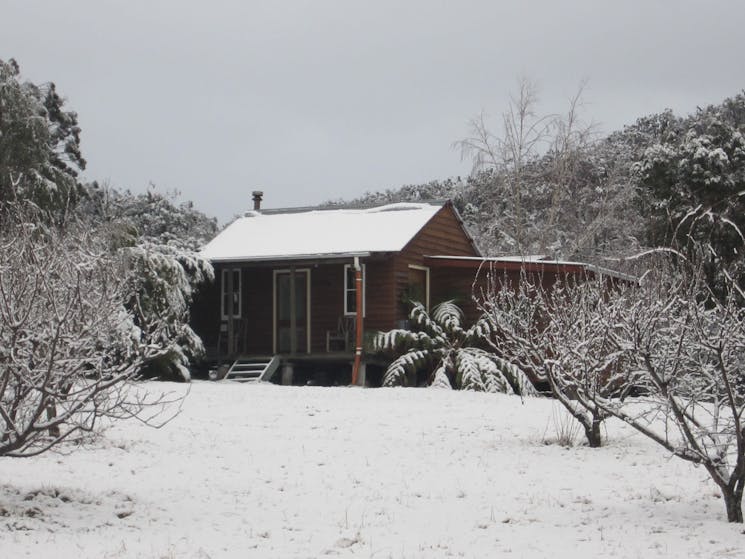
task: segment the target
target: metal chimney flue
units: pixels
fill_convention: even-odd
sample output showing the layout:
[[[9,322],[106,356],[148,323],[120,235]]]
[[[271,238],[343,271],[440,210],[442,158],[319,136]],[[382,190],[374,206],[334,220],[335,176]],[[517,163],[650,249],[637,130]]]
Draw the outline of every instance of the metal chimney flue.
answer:
[[[263,191],[253,191],[252,194],[253,206],[253,210],[258,212],[261,208],[261,204],[263,197]]]

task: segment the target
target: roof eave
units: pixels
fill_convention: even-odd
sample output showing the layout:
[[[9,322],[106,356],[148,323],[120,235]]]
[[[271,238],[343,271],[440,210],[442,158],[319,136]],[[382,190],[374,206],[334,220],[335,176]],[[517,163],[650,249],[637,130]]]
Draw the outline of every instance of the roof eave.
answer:
[[[533,260],[501,259],[497,257],[473,257],[438,255],[425,255],[424,260],[434,266],[479,269],[486,265],[495,266],[505,270],[517,270],[536,271],[551,270],[561,272],[570,272],[575,273],[583,271],[591,272],[595,274],[633,283],[638,283],[640,278],[627,274],[588,263],[553,260]]]
[[[357,257],[361,258],[368,257],[373,253],[366,251],[358,252],[334,253],[327,253],[288,255],[247,256],[221,257],[207,258],[212,264],[245,262],[249,263],[254,262],[263,262],[282,261],[280,262],[303,260],[332,260],[347,259]]]

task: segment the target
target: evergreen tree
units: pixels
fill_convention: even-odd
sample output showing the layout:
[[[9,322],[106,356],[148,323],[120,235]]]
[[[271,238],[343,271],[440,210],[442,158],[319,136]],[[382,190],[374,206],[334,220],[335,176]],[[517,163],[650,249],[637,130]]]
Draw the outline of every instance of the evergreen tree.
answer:
[[[86,164],[80,150],[80,130],[75,112],[64,110],[64,101],[59,95],[53,83],[39,85],[21,81],[19,65],[12,59],[7,62],[0,60],[0,203],[28,200],[55,218],[64,220],[79,198],[81,191],[81,186],[78,180],[78,172],[84,169]]]
[[[86,195],[78,209],[88,222],[97,227],[105,226],[112,249],[124,254],[129,267],[128,280],[132,295],[127,304],[143,331],[149,331],[149,324],[160,324],[164,319],[169,327],[159,329],[156,338],[167,350],[155,360],[151,360],[141,372],[146,376],[189,381],[189,365],[203,355],[204,348],[201,340],[189,325],[190,305],[199,286],[214,280],[212,265],[198,254],[199,248],[215,235],[217,227],[216,221],[195,210],[191,203],[176,204],[175,199],[177,193],[161,194],[153,188],[142,194],[135,194],[110,187],[93,184],[86,187]]]
[[[647,201],[648,240],[651,245],[676,246],[685,249],[693,241],[711,246],[717,261],[710,260],[705,266],[711,285],[722,284],[724,270],[743,278],[745,271],[741,250],[745,228],[745,94],[741,93],[717,106],[710,106],[668,128],[658,141],[646,149],[638,168],[644,195]]]

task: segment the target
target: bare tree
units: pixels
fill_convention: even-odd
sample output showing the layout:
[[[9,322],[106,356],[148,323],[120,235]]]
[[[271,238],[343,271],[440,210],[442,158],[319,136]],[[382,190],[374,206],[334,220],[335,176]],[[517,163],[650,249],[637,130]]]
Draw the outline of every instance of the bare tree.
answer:
[[[745,433],[742,422],[745,405],[745,313],[743,294],[735,282],[729,281],[729,290],[723,298],[714,296],[699,265],[687,266],[683,274],[671,282],[668,275],[648,279],[644,288],[627,290],[609,304],[615,309],[613,322],[606,323],[606,328],[615,350],[626,359],[633,384],[643,396],[629,401],[594,398],[594,403],[610,414],[626,422],[680,458],[703,466],[722,492],[729,522],[743,522],[742,499],[745,486]]]
[[[581,112],[586,81],[582,81],[574,96],[569,99],[566,114],[553,117],[548,155],[548,170],[547,175],[550,193],[550,198],[539,241],[539,248],[543,251],[547,251],[551,243],[550,236],[557,226],[562,213],[567,210],[567,200],[576,207],[577,199],[575,195],[584,186],[585,178],[582,163],[588,147],[592,144],[595,133],[595,124],[583,122]],[[574,240],[573,252],[581,247],[588,232]],[[597,197],[601,194],[594,189]],[[596,227],[590,227],[591,232]]]
[[[555,115],[538,116],[536,112],[537,96],[537,85],[526,78],[521,78],[518,83],[518,94],[511,95],[507,110],[502,115],[502,135],[497,135],[490,131],[484,111],[469,122],[471,136],[455,143],[460,150],[463,158],[472,157],[474,172],[489,169],[497,171],[504,183],[500,185],[509,202],[509,209],[511,225],[511,235],[518,251],[524,253],[526,241],[524,232],[525,222],[524,210],[522,202],[526,186],[525,175],[528,163],[536,159],[549,144],[549,135],[555,120]]]
[[[577,172],[578,153],[591,142],[593,127],[582,122],[579,113],[585,83],[580,84],[577,92],[570,100],[566,115],[553,114],[541,115],[537,113],[538,89],[535,83],[523,77],[518,82],[517,94],[511,96],[506,110],[501,116],[501,133],[491,131],[484,112],[469,122],[470,136],[454,144],[461,152],[461,157],[473,159],[473,172],[491,171],[495,185],[495,211],[500,217],[500,233],[509,236],[512,248],[521,254],[538,249],[545,251],[550,243],[548,237],[561,213],[562,201],[570,195]],[[544,208],[540,233],[531,235],[528,229],[535,228],[535,196],[541,199],[540,204]],[[506,205],[503,211],[499,205]]]
[[[602,445],[601,425],[608,415],[585,394],[602,394],[606,396],[614,391],[614,381],[606,372],[614,363],[608,361],[607,340],[597,328],[601,325],[594,320],[597,302],[605,296],[602,283],[591,283],[579,288],[578,282],[588,279],[567,276],[565,280],[547,288],[541,274],[522,273],[518,285],[512,285],[506,277],[491,272],[488,277],[488,287],[479,303],[480,309],[492,324],[497,336],[494,348],[525,371],[530,371],[537,381],[547,383],[552,393],[582,426],[589,446],[598,447]]]
[[[735,281],[729,280],[726,295],[712,293],[701,267],[676,255],[664,265],[658,260],[640,285],[631,282],[609,285],[603,279],[569,285],[548,292],[523,286],[515,297],[497,293],[487,296],[485,306],[507,341],[504,352],[517,358],[522,350],[547,378],[555,395],[588,430],[589,420],[617,417],[683,460],[703,466],[722,492],[729,522],[743,522],[742,499],[745,486],[745,430],[742,422],[745,406],[745,295]],[[507,313],[518,311],[518,318],[510,318]]]
[[[126,271],[119,259],[84,231],[69,227],[64,233],[29,220],[15,219],[0,232],[0,456],[30,456],[46,451],[74,434],[92,430],[104,418],[142,417],[148,410],[157,414],[166,397],[146,397],[131,384],[144,364],[162,354],[165,349],[149,342],[163,325],[151,325],[152,331],[143,333],[123,304],[130,295],[126,288]]]

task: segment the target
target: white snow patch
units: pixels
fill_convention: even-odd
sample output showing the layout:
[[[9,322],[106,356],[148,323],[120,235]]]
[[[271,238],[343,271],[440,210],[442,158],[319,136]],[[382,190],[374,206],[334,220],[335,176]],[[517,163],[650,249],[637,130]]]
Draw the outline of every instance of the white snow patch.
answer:
[[[608,424],[609,445],[599,449],[550,445],[553,401],[509,396],[439,390],[330,388],[194,382],[180,416],[159,431],[133,421],[116,425],[100,443],[65,456],[51,453],[30,459],[0,459],[4,486],[0,486],[0,540],[3,557],[126,558],[320,557],[505,557],[571,559],[606,557],[736,557],[742,551],[743,526],[727,524],[722,501],[704,471],[669,456],[619,422]],[[166,387],[152,383],[147,389],[159,391]]]

